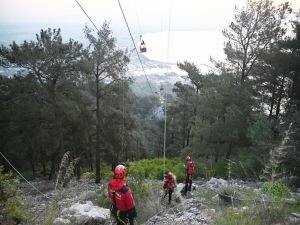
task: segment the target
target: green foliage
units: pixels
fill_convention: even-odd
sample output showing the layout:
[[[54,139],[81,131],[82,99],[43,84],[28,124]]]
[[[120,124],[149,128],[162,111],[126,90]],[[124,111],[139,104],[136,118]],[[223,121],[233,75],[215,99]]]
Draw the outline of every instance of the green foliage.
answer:
[[[14,197],[8,199],[3,210],[3,214],[7,217],[8,221],[13,221],[17,223],[17,222],[24,221],[26,220],[25,215],[24,208],[22,205],[22,199],[19,197]]]
[[[151,189],[150,188],[149,184],[143,179],[139,179],[131,178],[133,179],[127,178],[127,185],[132,189],[134,197],[135,200],[139,201],[143,201],[144,198],[145,200],[146,195],[147,197]]]
[[[0,102],[1,120],[2,127],[5,127],[5,135],[1,135],[0,140],[3,150],[9,158],[16,162],[15,166],[24,170],[30,168],[34,177],[40,164],[46,165],[50,160],[53,168],[56,164],[55,160],[51,159],[51,155],[57,155],[66,148],[72,150],[75,156],[80,153],[84,156],[83,152],[89,148],[86,137],[91,128],[89,123],[92,119],[92,113],[90,109],[90,102],[85,94],[80,90],[80,84],[82,84],[82,71],[80,67],[83,56],[83,49],[82,45],[72,39],[65,43],[61,35],[60,29],[51,29],[49,28],[36,35],[36,40],[26,41],[20,44],[13,42],[7,50],[9,52],[5,56],[9,60],[19,66],[28,69],[29,74],[23,77],[17,76],[10,78],[0,78],[0,86],[5,88],[7,92],[0,91]],[[53,178],[53,173],[49,178]]]
[[[21,200],[19,193],[17,193],[16,186],[19,182],[19,180],[13,176],[12,172],[5,173],[3,169],[3,166],[0,166],[0,213],[5,216],[4,217],[6,220],[7,224],[14,224],[19,222],[25,219],[24,214],[24,208],[22,207]]]
[[[239,74],[241,83],[247,81],[248,76],[255,70],[253,65],[259,60],[259,54],[267,50],[268,46],[277,38],[283,35],[286,32],[281,28],[281,24],[285,18],[291,11],[289,4],[283,4],[275,8],[273,1],[265,1],[251,0],[247,2],[247,6],[242,8],[236,8],[235,20],[230,24],[228,29],[223,29],[223,34],[228,40],[225,46],[224,51],[227,57],[228,64],[227,65],[228,69],[234,70],[234,74]],[[236,67],[237,64],[242,65],[241,67]]]
[[[133,193],[134,199],[136,201],[143,201],[143,199],[147,198],[147,197],[151,190],[151,188],[150,184],[143,179],[135,178],[131,177],[127,177],[126,179],[126,183],[131,189]],[[99,205],[101,207],[108,208],[111,206],[111,202],[109,198],[107,196],[107,189],[106,185],[101,185],[96,191],[96,193],[97,199],[95,200],[97,205]]]
[[[99,186],[99,187],[96,191],[96,197],[97,195],[96,201],[95,199],[97,205],[104,208],[110,208],[111,204],[111,200],[109,198],[107,194],[107,186],[105,185],[101,185],[103,186]]]
[[[215,176],[218,177],[227,177],[228,172],[227,167],[227,161],[225,160],[219,160],[215,165]]]
[[[113,176],[113,172],[111,167],[112,166],[104,162],[102,162],[101,167],[101,174],[100,174],[102,178],[102,179],[106,179],[107,180],[112,178]],[[94,175],[95,177],[95,174]]]
[[[58,217],[59,217],[60,212],[60,208],[58,206],[56,207],[50,207],[46,212],[45,218],[42,225],[53,225],[54,220]]]
[[[111,169],[111,165],[102,161],[101,164],[101,174],[100,172],[101,179],[108,180],[112,178],[113,177],[113,173]],[[82,176],[92,179],[95,179],[96,176],[95,171],[91,171],[89,170],[91,169],[83,167],[81,171],[82,172]]]
[[[216,217],[214,224],[219,225],[262,225],[275,224],[280,223],[285,221],[287,216],[289,215],[282,204],[266,203],[263,205],[253,205],[248,203],[246,206],[240,208],[236,207],[232,208],[232,207],[226,208],[228,207],[221,208],[219,212]]]
[[[94,172],[90,172],[88,171],[83,173],[82,172],[82,176],[86,177],[90,179],[95,179],[95,173]]]
[[[4,167],[0,165],[0,201],[3,202],[7,201],[10,198],[14,196],[16,190],[15,187],[19,182],[19,181],[16,177],[15,178],[11,172],[5,173],[3,168]]]
[[[261,174],[264,165],[259,155],[250,149],[245,149],[247,150],[242,149],[244,150],[240,150],[238,155],[235,159],[235,164],[233,168],[233,177],[245,179],[258,178],[258,174]]]
[[[244,189],[224,188],[221,193],[234,197],[232,200],[230,198],[224,199],[231,203],[229,208],[228,204],[216,206],[216,210],[217,212],[214,218],[215,218],[214,224],[219,225],[262,225],[273,224],[276,222],[283,222],[292,210],[289,206],[285,205],[279,201],[274,202],[272,199],[264,201],[258,204],[257,199],[261,197],[255,192]],[[215,206],[216,202],[211,200],[208,200]],[[235,201],[235,197],[240,199],[240,201]],[[242,198],[236,197],[242,195]]]
[[[260,208],[262,207],[256,207],[256,209],[250,210],[245,211],[244,213],[242,209],[232,208],[231,206],[230,208],[226,208],[221,211],[217,217],[215,221],[215,225],[265,225],[270,223],[266,223],[266,218],[263,216],[268,217],[268,215],[261,212],[266,212]]]
[[[237,191],[236,189],[230,186],[225,186],[221,188],[220,189],[220,193],[225,194],[223,195],[233,196]]]
[[[270,139],[271,134],[271,130],[269,121],[265,115],[261,114],[260,114],[255,122],[248,127],[247,132],[247,136],[252,144],[255,145],[261,144],[262,143],[269,139]]]
[[[137,161],[131,162],[129,163],[128,172],[129,175],[137,178],[146,179],[163,179],[164,166],[164,160],[160,158],[155,158],[157,159],[148,159]],[[185,171],[183,165],[183,161],[177,160],[166,159],[165,162],[165,167],[166,171],[164,172],[170,171],[175,175],[178,181],[182,181],[185,177]]]
[[[194,159],[195,167],[194,176],[193,174],[194,178],[198,178],[200,177],[204,178],[208,178],[208,170],[206,166],[205,165],[202,160],[198,159]]]
[[[132,177],[135,179],[155,179],[162,180],[164,175],[163,173],[164,167],[164,160],[161,158],[155,158],[153,159],[145,159],[137,161],[132,161],[127,164],[128,177]],[[179,159],[165,159],[165,172],[170,171],[175,175],[178,182],[184,181],[186,174],[185,169],[183,166],[186,161]],[[205,177],[206,169],[204,165],[201,161],[196,159],[194,160],[195,164],[195,170],[194,177]],[[109,179],[113,177],[113,173],[111,169],[111,166],[105,163],[102,163],[101,171],[101,175],[103,179]],[[84,173],[90,176],[94,176],[94,173],[88,172]]]
[[[288,197],[290,192],[288,187],[282,183],[278,182],[274,182],[276,183],[264,183],[262,187],[262,191],[266,193],[271,194],[273,197],[278,198],[283,198]]]

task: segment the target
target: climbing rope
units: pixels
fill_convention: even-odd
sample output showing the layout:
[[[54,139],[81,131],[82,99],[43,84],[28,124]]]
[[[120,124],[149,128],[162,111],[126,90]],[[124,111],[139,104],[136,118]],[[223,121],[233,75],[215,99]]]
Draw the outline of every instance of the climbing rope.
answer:
[[[1,155],[4,159],[15,171],[19,176],[33,188],[43,196],[48,199],[51,199],[43,193],[30,182],[14,167],[10,161],[6,158],[2,152],[0,152]]]

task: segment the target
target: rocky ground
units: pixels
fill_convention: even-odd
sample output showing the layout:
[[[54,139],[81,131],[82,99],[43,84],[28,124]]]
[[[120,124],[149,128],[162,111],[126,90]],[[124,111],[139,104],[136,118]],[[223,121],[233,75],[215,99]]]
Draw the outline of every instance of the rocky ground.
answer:
[[[79,225],[83,224],[87,225],[92,224],[113,224],[109,218],[109,213],[108,209],[104,209],[97,206],[102,201],[107,201],[105,194],[100,195],[96,190],[103,189],[102,193],[105,193],[106,183],[99,184],[95,184],[93,179],[83,178],[80,181],[72,180],[67,188],[55,190],[53,182],[45,181],[35,181],[31,183],[40,190],[43,194],[39,193],[28,184],[22,184],[18,187],[24,192],[24,205],[31,211],[32,219],[31,217],[32,224],[40,225],[45,224],[45,220],[49,219],[49,214],[52,210],[56,219],[54,225],[71,225],[75,224]],[[218,192],[223,186],[228,186],[228,182],[222,179],[211,178],[210,181],[200,180],[194,180],[194,190],[186,196],[182,197],[179,192],[184,184],[179,184],[177,190],[174,194],[171,205],[161,203],[156,214],[151,216],[143,225],[202,225],[212,225],[216,210],[207,203],[206,199],[199,197],[199,189],[211,190],[215,198],[218,198]],[[259,192],[259,185],[254,182],[247,182],[235,180],[230,182],[230,186],[237,188],[247,189]],[[300,218],[297,220],[297,211],[295,216],[291,215],[291,220],[297,222],[292,224],[300,223]],[[238,196],[240,199],[244,196]]]
[[[54,211],[52,212],[55,213],[55,211],[60,211],[77,203],[96,199],[96,190],[100,187],[105,185],[103,184],[95,184],[94,180],[86,178],[83,178],[79,180],[71,180],[67,188],[55,189],[55,183],[52,181],[43,180],[39,181],[33,181],[31,182],[42,194],[35,190],[32,186],[27,183],[22,183],[19,187],[24,194],[24,205],[31,211],[28,213],[33,215],[33,222],[37,225],[43,224],[50,211]]]

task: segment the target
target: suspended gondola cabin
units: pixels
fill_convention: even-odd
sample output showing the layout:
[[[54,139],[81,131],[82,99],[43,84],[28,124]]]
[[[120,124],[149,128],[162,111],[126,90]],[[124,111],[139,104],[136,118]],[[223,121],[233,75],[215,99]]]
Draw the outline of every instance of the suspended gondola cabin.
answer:
[[[142,40],[140,46],[140,52],[143,53],[147,52],[146,44],[145,44],[144,40]]]

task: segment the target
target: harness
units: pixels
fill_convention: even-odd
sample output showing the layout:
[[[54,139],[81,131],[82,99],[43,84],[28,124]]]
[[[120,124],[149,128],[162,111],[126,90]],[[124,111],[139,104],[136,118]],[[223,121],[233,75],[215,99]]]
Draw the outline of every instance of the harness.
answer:
[[[117,208],[116,199],[116,192],[119,192],[123,194],[127,194],[126,193],[128,190],[129,189],[125,186],[123,186],[120,190],[116,191],[113,192],[113,201],[116,208],[116,219],[122,223],[122,224],[127,225],[127,222],[126,222],[120,218],[120,213],[121,211]],[[129,220],[127,219],[126,219],[127,221]]]

